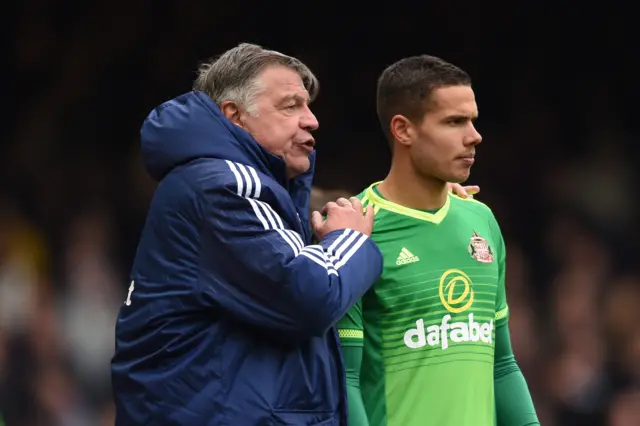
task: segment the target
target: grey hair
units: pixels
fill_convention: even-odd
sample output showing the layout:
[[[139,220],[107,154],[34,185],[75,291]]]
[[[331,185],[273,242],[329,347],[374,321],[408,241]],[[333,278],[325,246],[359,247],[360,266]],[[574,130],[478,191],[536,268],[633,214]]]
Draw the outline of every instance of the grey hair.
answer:
[[[319,90],[319,82],[311,70],[299,60],[276,51],[266,49],[254,44],[242,43],[210,61],[201,64],[193,85],[194,90],[205,92],[218,106],[227,101],[231,101],[246,109],[251,114],[257,115],[253,101],[262,88],[257,77],[269,66],[285,66],[295,71],[300,75],[303,85],[308,92],[311,102],[315,99]]]

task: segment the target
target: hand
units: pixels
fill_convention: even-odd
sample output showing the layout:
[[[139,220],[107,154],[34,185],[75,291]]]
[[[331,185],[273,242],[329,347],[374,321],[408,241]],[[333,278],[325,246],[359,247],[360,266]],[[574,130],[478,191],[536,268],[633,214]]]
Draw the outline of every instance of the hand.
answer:
[[[457,183],[448,183],[448,190],[458,196],[462,198],[473,198],[474,195],[480,192],[480,186],[463,186]]]
[[[370,236],[372,231],[374,218],[374,212],[371,205],[367,206],[365,214],[363,216],[363,208],[359,199],[353,197],[348,200],[345,198],[340,198],[335,202],[330,202],[325,205],[321,212],[315,211],[312,213],[311,222],[316,237],[320,240],[324,238],[327,234],[335,230],[349,228],[364,234]],[[327,216],[323,221],[323,215]]]

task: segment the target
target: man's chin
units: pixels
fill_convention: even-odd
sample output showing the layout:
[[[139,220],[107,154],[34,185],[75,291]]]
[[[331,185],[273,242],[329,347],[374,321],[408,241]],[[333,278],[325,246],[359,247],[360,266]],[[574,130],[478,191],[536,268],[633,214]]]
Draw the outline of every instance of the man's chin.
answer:
[[[305,173],[309,170],[310,166],[310,161],[308,157],[298,156],[294,158],[286,158],[287,170],[288,175],[290,179],[295,178],[295,177]]]
[[[451,182],[461,184],[465,183],[469,178],[471,173],[471,168],[469,167],[470,168],[465,168],[462,170],[456,171],[458,172],[453,174],[455,174],[455,182]]]
[[[446,182],[454,184],[464,184],[469,178],[471,173],[461,174],[460,173],[455,175],[450,175],[448,180],[445,180]]]

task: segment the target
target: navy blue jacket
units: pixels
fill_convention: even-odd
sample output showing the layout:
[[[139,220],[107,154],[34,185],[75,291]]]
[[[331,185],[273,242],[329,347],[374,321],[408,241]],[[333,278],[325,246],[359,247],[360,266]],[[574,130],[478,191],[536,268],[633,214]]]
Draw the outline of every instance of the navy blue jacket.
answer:
[[[202,92],[190,92],[159,106],[150,113],[142,127],[142,155],[150,175],[159,182],[152,201],[134,261],[128,297],[119,314],[116,326],[116,351],[112,361],[112,383],[117,412],[116,425],[252,426],[257,425],[346,425],[346,405],[344,371],[335,324],[381,275],[382,257],[376,245],[368,237],[349,229],[333,231],[317,244],[312,244],[308,220],[308,207],[313,171],[289,181],[284,161],[263,149],[248,133],[226,119],[212,100]]]

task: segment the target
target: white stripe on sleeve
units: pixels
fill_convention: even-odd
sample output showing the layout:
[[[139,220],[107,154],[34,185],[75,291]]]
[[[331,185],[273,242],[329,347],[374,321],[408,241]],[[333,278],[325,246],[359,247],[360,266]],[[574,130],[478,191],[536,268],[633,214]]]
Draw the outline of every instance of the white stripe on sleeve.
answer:
[[[246,183],[246,190],[244,194],[243,195],[244,197],[257,198],[252,195],[253,190],[252,192],[254,186],[253,184],[254,180],[250,177],[249,173],[244,165],[237,163],[236,164],[236,165],[243,177]]]
[[[336,265],[336,270],[340,269],[343,265],[347,263],[348,261],[357,251],[364,243],[368,237],[364,234],[359,233],[360,237],[356,241],[340,260]]]
[[[301,236],[293,230],[287,230],[278,214],[266,203],[255,198],[261,193],[261,183],[256,172],[253,168],[226,160],[227,164],[235,176],[238,189],[237,193],[248,201],[252,207],[254,213],[263,226],[265,230],[275,230],[291,248],[295,256],[299,255],[303,245]]]
[[[255,183],[255,189],[253,197],[257,199],[258,198],[260,197],[261,191],[261,182],[254,168],[249,166],[246,166],[248,169]]]
[[[350,229],[345,229],[341,235],[326,250],[320,245],[311,245],[305,246],[302,236],[297,232],[286,227],[282,219],[270,204],[258,199],[262,191],[262,184],[255,168],[226,160],[227,164],[236,178],[237,194],[247,200],[251,206],[253,211],[265,230],[271,230],[276,231],[291,249],[296,257],[302,255],[326,270],[329,275],[338,275],[338,269],[348,262],[366,240],[367,236]]]
[[[236,167],[233,162],[232,162],[228,160],[226,161],[232,172],[235,176],[237,184],[237,195],[244,197],[245,196],[243,191],[244,185],[243,181]]]

